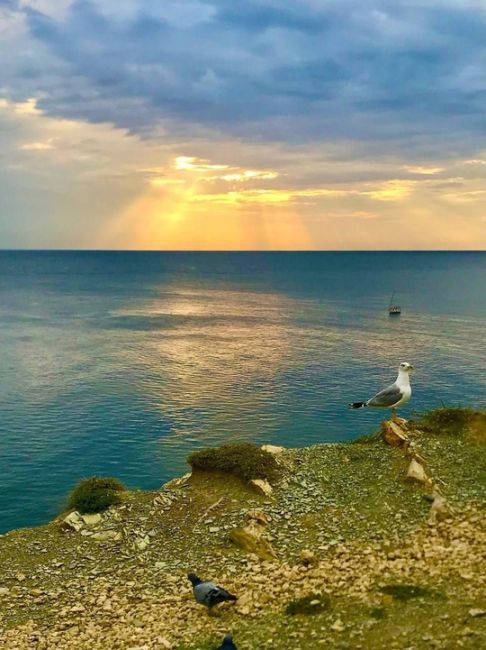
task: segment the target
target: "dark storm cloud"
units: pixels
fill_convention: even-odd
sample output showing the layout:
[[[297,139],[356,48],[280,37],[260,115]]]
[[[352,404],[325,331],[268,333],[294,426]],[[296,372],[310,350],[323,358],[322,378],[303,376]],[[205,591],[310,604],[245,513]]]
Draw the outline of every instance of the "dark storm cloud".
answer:
[[[485,11],[473,2],[398,1],[392,2],[345,0],[333,2],[270,0],[183,2],[130,2],[131,11],[121,13],[114,2],[75,1],[64,16],[56,18],[31,8],[23,8],[29,36],[43,54],[38,60],[32,43],[29,56],[20,56],[15,77],[2,84],[14,95],[39,95],[39,106],[49,114],[113,123],[147,135],[162,121],[169,120],[176,130],[204,126],[249,138],[293,141],[347,138],[363,141],[378,139],[414,147],[420,138],[450,133],[472,140],[484,127],[485,76]],[[182,6],[188,5],[187,19],[179,15]]]

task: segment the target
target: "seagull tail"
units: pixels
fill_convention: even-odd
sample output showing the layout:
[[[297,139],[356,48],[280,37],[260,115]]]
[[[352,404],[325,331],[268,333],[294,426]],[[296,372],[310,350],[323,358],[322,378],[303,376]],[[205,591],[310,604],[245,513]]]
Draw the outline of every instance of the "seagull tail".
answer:
[[[356,409],[363,408],[367,406],[366,402],[353,402],[355,403],[351,403],[347,406],[351,409]]]

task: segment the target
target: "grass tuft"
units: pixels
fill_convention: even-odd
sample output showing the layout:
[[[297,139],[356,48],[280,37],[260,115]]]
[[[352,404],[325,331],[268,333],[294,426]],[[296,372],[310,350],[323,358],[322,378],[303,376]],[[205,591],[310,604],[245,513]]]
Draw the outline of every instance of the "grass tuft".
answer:
[[[416,424],[426,432],[438,435],[440,434],[458,436],[466,434],[483,441],[486,439],[486,412],[469,408],[449,407],[444,406],[430,411],[422,415]]]
[[[125,487],[119,480],[109,477],[93,477],[80,481],[74,488],[69,497],[68,508],[78,510],[81,514],[96,513],[101,512],[121,502],[121,492],[125,491]]]
[[[370,610],[370,617],[375,619],[376,620],[381,620],[385,618],[386,616],[386,612],[385,608],[381,607],[375,607]]]
[[[288,615],[297,615],[301,614],[306,615],[314,615],[330,609],[331,607],[331,600],[329,596],[320,594],[311,594],[292,601],[286,606],[285,613]]]
[[[385,594],[390,595],[397,600],[402,601],[406,601],[411,599],[434,595],[433,591],[427,588],[416,585],[402,584],[390,584],[380,588],[380,591]]]
[[[234,475],[246,482],[252,479],[265,479],[272,483],[278,479],[279,469],[276,461],[272,454],[261,449],[258,445],[250,443],[232,443],[213,448],[207,448],[191,453],[187,460],[193,470],[222,472]]]

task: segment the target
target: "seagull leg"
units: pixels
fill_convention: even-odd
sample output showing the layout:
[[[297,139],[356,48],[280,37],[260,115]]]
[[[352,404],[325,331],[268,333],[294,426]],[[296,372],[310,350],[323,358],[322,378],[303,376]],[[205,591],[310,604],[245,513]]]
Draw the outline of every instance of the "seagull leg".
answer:
[[[397,415],[396,408],[392,408],[392,421],[395,422],[397,421]]]

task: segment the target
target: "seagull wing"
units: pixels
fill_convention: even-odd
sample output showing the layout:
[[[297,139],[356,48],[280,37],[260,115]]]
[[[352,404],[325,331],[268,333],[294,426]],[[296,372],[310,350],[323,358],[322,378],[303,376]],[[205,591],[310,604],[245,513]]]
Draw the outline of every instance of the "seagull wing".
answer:
[[[402,391],[398,385],[394,383],[378,393],[366,403],[367,406],[382,407],[393,407],[401,399],[403,395]]]

